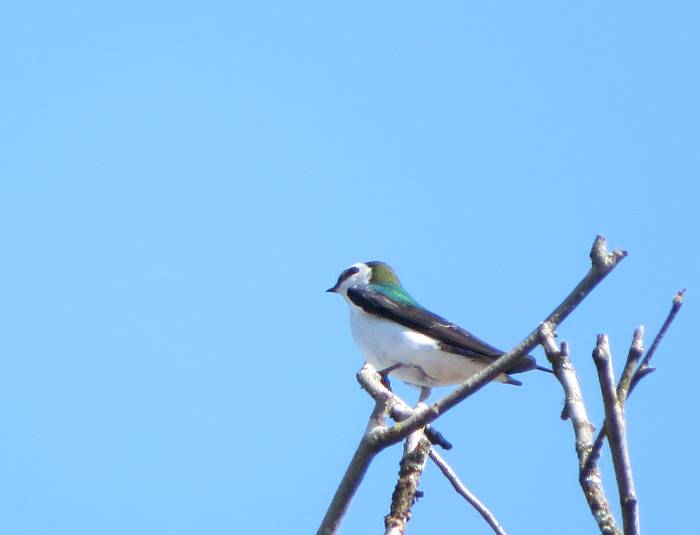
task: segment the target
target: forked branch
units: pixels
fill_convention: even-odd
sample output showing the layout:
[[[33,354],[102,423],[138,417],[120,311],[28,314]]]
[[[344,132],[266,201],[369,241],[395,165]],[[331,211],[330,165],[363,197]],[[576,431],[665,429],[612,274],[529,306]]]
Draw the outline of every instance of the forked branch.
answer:
[[[622,403],[619,402],[616,392],[612,359],[607,335],[602,334],[597,337],[596,347],[592,354],[597,369],[605,410],[607,429],[607,434],[613,462],[622,512],[624,531],[625,535],[639,535],[639,521],[638,506],[627,442],[626,425]]]
[[[571,418],[576,438],[576,449],[580,465],[579,480],[585,496],[602,533],[620,533],[605,494],[597,462],[605,437],[609,438],[621,507],[625,535],[639,535],[639,513],[627,443],[624,404],[636,384],[654,370],[650,366],[650,361],[659,344],[682,305],[684,289],[675,295],[671,310],[648,352],[644,355],[643,337],[644,329],[640,326],[635,331],[624,368],[616,388],[614,384],[612,361],[607,335],[599,335],[593,355],[603,396],[606,417],[595,440],[591,442],[593,428],[588,419],[577,377],[570,361],[566,341],[559,348],[556,344],[553,331],[544,323],[540,329],[542,345],[565,392],[565,405],[562,418]]]
[[[372,425],[372,419],[337,491],[317,533],[327,535],[336,533],[350,502],[374,456],[379,451],[403,440],[410,434],[423,428],[475,392],[509,368],[538,345],[540,341],[540,327],[533,330],[521,343],[487,367],[464,382],[452,392],[435,403],[415,411],[404,420],[390,427],[383,425]],[[605,237],[597,236],[590,251],[591,267],[589,271],[570,293],[543,322],[553,331],[618,264],[628,254],[622,250],[608,252]],[[386,403],[381,407],[375,406],[375,413],[388,414],[391,410],[391,399],[387,399]],[[362,370],[358,375],[359,381]]]
[[[650,366],[651,360],[669,328],[683,304],[684,295],[686,290],[682,289],[676,293],[673,299],[671,308],[665,320],[646,354],[639,365],[637,365],[644,351],[643,344],[644,329],[641,325],[635,331],[624,370],[617,388],[618,399],[623,405],[641,379],[652,373],[655,369]],[[596,438],[590,453],[581,469],[582,476],[591,469],[592,465],[597,462],[606,436],[606,422],[604,421]]]
[[[588,417],[578,379],[572,363],[569,357],[568,344],[564,341],[559,348],[554,340],[554,334],[547,324],[543,324],[540,329],[542,345],[565,394],[565,405],[563,415],[571,420],[575,436],[575,445],[580,467],[588,457],[593,445],[593,433],[594,429]],[[602,477],[596,462],[585,476],[578,479],[592,514],[602,534],[618,534],[619,530],[604,490]]]

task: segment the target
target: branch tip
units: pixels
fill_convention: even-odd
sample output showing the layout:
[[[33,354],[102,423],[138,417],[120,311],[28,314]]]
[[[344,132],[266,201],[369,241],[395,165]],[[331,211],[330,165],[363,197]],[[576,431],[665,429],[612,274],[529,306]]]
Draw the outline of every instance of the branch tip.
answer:
[[[429,425],[425,429],[426,438],[434,445],[440,446],[443,450],[450,450],[453,448],[453,444],[446,439],[442,433],[437,430]]]
[[[676,305],[680,305],[682,304],[684,299],[684,295],[686,291],[686,288],[682,288],[684,289],[679,290],[673,300],[673,304]]]
[[[643,340],[645,332],[645,329],[643,325],[639,325],[635,330],[633,336],[632,347],[638,352],[643,353]]]
[[[594,241],[591,249],[590,256],[593,268],[597,270],[606,272],[613,268],[618,262],[627,256],[627,251],[622,249],[616,249],[611,252],[608,252],[606,238],[599,234]]]
[[[606,334],[598,334],[596,337],[596,344],[595,348],[592,353],[592,355],[597,364],[601,363],[605,363],[610,360],[610,350],[609,346],[608,337]]]
[[[561,342],[561,353],[563,357],[569,357],[569,347],[568,342],[564,340],[564,341]]]

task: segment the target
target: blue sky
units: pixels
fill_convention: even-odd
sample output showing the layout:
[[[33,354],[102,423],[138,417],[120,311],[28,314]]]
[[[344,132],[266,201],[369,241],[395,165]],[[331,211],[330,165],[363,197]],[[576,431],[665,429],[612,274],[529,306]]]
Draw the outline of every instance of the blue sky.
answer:
[[[628,405],[629,434],[644,531],[651,533],[687,531],[687,511],[695,508],[698,433],[692,421],[698,366],[691,330],[700,320],[694,298],[700,275],[698,197],[700,8],[693,2],[494,3],[486,5],[360,2],[351,4],[259,2],[25,3],[5,6],[0,22],[0,202],[2,366],[0,381],[0,532],[10,534],[313,533],[365,426],[371,404],[353,378],[362,361],[350,338],[345,304],[324,291],[351,262],[380,259],[391,263],[417,300],[498,346],[509,349],[535,327],[587,271],[589,246],[598,232],[631,254],[558,332],[569,342],[594,422],[602,420],[591,352],[597,332],[608,332],[619,371],[635,325],[647,325],[649,345],[677,289],[688,286],[687,303],[657,355],[658,372],[644,381]],[[456,445],[446,457],[512,533],[593,533],[595,528],[577,485],[572,431],[559,417],[563,397],[558,384],[545,374],[531,373],[521,389],[492,384],[440,420],[440,428]],[[429,465],[410,533],[444,532],[456,522],[465,532],[488,533],[484,523]],[[398,447],[379,456],[349,512],[344,533],[378,532],[396,476]],[[602,460],[609,496],[616,502],[608,455]],[[408,397],[416,393],[397,383],[397,390]]]

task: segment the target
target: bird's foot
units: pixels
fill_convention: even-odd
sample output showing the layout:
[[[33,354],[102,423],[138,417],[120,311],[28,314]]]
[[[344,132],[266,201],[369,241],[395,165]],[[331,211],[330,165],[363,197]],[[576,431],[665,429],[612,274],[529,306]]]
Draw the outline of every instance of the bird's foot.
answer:
[[[403,366],[399,362],[393,365],[378,371],[380,376],[382,385],[386,387],[390,391],[392,391],[388,375],[395,370]]]

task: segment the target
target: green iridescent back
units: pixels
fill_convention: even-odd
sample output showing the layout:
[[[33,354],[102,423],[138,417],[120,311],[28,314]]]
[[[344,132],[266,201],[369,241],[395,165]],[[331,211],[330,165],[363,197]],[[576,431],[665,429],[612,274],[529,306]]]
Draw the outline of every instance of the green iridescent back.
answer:
[[[382,262],[377,261],[367,262],[367,264],[372,270],[372,275],[370,279],[370,283],[375,290],[398,303],[420,307],[417,301],[406,292],[392,268],[388,265]]]
[[[420,307],[419,303],[409,294],[403,288],[400,284],[392,283],[380,283],[376,284],[372,283],[372,288],[376,291],[388,297],[392,300],[399,303],[413,306]]]

